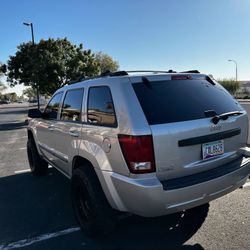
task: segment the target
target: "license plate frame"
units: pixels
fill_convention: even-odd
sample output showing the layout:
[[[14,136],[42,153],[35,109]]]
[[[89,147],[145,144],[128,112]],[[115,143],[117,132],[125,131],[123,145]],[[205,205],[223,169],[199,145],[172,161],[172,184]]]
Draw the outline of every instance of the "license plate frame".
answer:
[[[202,144],[202,156],[203,160],[204,160],[216,157],[216,156],[224,154],[224,141],[222,140],[219,140],[211,142]]]

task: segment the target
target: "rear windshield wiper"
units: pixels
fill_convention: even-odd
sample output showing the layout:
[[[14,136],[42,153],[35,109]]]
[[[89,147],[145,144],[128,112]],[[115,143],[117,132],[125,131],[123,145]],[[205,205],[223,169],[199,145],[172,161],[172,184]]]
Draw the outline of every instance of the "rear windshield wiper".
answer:
[[[210,120],[215,124],[216,124],[220,121],[218,120],[224,120],[228,119],[229,116],[235,116],[243,114],[243,112],[241,111],[234,111],[230,112],[224,113],[220,115],[216,115]]]

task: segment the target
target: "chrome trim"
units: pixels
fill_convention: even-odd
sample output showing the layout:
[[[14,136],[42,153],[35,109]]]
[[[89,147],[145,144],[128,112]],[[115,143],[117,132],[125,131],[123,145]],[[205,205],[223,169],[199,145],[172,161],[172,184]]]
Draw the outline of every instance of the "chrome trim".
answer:
[[[67,155],[66,157],[66,155],[54,150],[54,149],[49,148],[47,145],[40,143],[38,144],[40,148],[46,151],[59,159],[67,163],[68,163],[69,159]]]

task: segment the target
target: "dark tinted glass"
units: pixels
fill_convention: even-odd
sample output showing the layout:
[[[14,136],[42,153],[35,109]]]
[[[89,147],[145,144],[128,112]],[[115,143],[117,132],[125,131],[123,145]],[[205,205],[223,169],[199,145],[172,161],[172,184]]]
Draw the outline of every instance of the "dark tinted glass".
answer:
[[[52,97],[52,98],[48,104],[44,112],[44,118],[51,119],[57,119],[57,115],[60,103],[62,97],[62,93],[59,93]]]
[[[218,84],[214,85],[204,80],[175,80],[171,81],[166,81],[150,82],[146,84],[141,82],[133,84],[133,87],[147,119],[150,125],[183,121],[205,118],[205,111],[212,110],[219,114],[232,111],[238,111],[242,109],[232,97],[220,86]]]
[[[88,122],[99,125],[116,126],[116,119],[115,114],[114,107],[110,90],[108,87],[93,87],[89,89],[88,106]]]
[[[83,89],[76,89],[78,90],[73,90],[67,91],[63,104],[61,114],[61,120],[74,121],[80,121],[81,119],[81,109],[83,97]]]

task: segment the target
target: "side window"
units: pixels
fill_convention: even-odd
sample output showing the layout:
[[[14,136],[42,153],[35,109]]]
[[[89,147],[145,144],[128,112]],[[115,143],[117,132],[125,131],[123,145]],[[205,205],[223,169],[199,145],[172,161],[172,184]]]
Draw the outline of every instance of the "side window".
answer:
[[[113,127],[117,125],[113,101],[109,87],[103,86],[99,87],[92,87],[89,89],[88,100],[88,111],[87,109],[88,122],[97,125],[107,126],[111,126]]]
[[[63,93],[61,93],[63,92],[59,93],[53,96],[51,100],[49,102],[44,111],[44,118],[49,119],[57,119],[57,115],[60,103]]]
[[[74,90],[71,90],[67,91],[63,104],[61,114],[61,120],[71,121],[76,122],[81,120],[81,109],[83,97],[83,94],[84,90],[82,89],[78,89]]]

